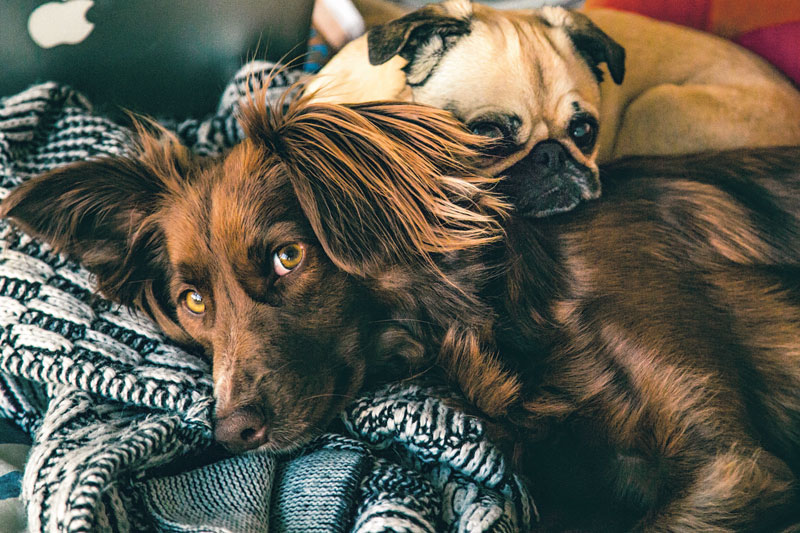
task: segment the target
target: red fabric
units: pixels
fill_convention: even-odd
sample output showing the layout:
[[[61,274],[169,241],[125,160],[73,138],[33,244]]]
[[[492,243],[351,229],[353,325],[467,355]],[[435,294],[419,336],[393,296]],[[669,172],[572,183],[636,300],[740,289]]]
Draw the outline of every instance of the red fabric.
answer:
[[[655,19],[671,22],[720,35],[730,39],[762,56],[781,70],[800,87],[800,0],[586,0],[584,8],[610,8],[639,13]]]
[[[703,30],[707,30],[710,25],[710,20],[712,0],[587,0],[584,8],[610,8],[638,13],[653,18]]]
[[[800,87],[800,21],[797,21],[764,28],[744,34],[733,40],[739,44],[757,53],[772,63],[781,70]]]

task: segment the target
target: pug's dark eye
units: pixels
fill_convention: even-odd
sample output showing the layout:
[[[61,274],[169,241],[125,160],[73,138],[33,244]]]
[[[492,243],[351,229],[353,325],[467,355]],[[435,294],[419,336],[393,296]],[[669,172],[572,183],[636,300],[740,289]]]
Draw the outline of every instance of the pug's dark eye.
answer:
[[[506,139],[507,134],[503,126],[492,122],[485,121],[471,124],[469,127],[470,131],[474,134],[499,141]]]
[[[499,157],[504,157],[516,149],[516,136],[518,131],[521,126],[521,121],[518,117],[511,115],[494,115],[490,118],[485,116],[472,122],[467,125],[468,129],[474,134],[481,136],[489,140],[487,144],[484,148],[484,155],[494,158]]]
[[[570,137],[579,149],[585,153],[591,151],[595,144],[597,133],[597,126],[595,121],[591,118],[577,117],[571,121],[568,129],[568,133]]]

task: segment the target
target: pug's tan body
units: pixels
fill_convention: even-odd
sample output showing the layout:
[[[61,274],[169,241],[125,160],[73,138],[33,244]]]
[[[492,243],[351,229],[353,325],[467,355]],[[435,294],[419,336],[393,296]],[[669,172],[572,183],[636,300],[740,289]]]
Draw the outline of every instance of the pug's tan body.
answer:
[[[760,57],[722,38],[634,14],[609,10],[591,10],[586,15],[626,49],[626,78],[620,87],[607,81],[601,84],[601,123],[598,158],[601,162],[628,155],[689,153],[715,149],[800,144],[800,94],[790,81]]]
[[[424,83],[408,84],[409,60],[400,54],[381,64],[371,64],[368,37],[364,36],[346,46],[308,86],[321,100],[347,102],[393,99],[411,100],[449,109],[468,124],[482,113],[516,114],[523,122],[515,140],[519,148],[492,168],[499,173],[524,157],[535,144],[545,139],[563,139],[567,109],[573,100],[597,116],[601,125],[596,149],[586,155],[566,144],[571,155],[587,166],[628,155],[686,153],[729,148],[800,144],[800,94],[790,81],[762,59],[731,42],[712,35],[630,13],[608,10],[588,10],[583,13],[599,28],[625,49],[624,81],[618,86],[609,76],[608,68],[602,64],[605,80],[599,84],[569,34],[581,22],[576,13],[556,8],[538,10],[500,11],[481,5],[458,0],[424,8],[430,21],[458,18],[469,20],[469,29],[438,55]]]

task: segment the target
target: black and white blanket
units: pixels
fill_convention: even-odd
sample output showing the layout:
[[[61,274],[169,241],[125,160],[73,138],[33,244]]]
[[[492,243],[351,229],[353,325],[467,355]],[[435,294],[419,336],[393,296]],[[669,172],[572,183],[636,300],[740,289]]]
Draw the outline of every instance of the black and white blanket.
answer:
[[[208,362],[169,343],[150,321],[95,295],[92,277],[86,270],[2,220],[0,224],[0,415],[15,422],[34,438],[21,482],[29,531],[66,532],[113,531],[201,531],[205,532],[306,531],[508,532],[529,530],[536,517],[532,500],[495,447],[485,437],[479,422],[446,406],[439,398],[454,392],[415,384],[394,385],[365,394],[342,414],[344,432],[324,435],[288,457],[256,453],[230,457],[213,445],[211,428],[212,388]],[[0,196],[30,177],[57,166],[92,157],[125,153],[129,145],[127,130],[92,112],[89,102],[67,87],[46,83],[0,101]],[[241,70],[223,94],[217,114],[209,119],[168,124],[191,149],[204,154],[220,154],[242,136],[234,115],[247,84],[264,80],[272,65],[255,61]],[[276,97],[299,76],[289,72],[272,79],[268,97]]]

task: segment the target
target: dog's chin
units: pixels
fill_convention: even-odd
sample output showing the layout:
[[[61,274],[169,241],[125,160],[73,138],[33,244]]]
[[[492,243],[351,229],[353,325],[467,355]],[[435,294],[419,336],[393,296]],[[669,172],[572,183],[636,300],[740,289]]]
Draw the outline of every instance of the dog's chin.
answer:
[[[244,429],[234,426],[234,433],[238,432],[242,434],[246,431],[264,431],[265,435],[258,438],[259,443],[253,442],[256,438],[224,438],[229,431],[219,432],[219,425],[215,429],[215,436],[218,443],[231,454],[251,453],[255,452],[282,453],[291,453],[325,432],[335,421],[339,413],[343,410],[345,402],[316,402],[303,406],[307,408],[280,410],[277,414],[273,409],[259,409],[252,407],[248,410],[262,412],[271,411],[269,417],[256,417],[255,420],[266,420],[265,426],[260,429],[250,430],[246,425]],[[292,404],[291,399],[286,402]]]
[[[517,199],[515,213],[519,216],[531,218],[542,218],[561,213],[570,211],[577,207],[581,202],[580,187],[573,182],[558,184],[541,192],[531,191]]]
[[[273,438],[271,435],[269,440],[257,448],[249,450],[237,450],[228,448],[229,451],[233,453],[267,453],[279,455],[287,454],[291,454],[311,441],[317,434],[308,433],[310,434],[302,436],[293,439],[289,438]]]
[[[272,454],[283,454],[292,453],[323,433],[325,425],[321,422],[317,424],[305,423],[301,424],[281,426],[277,426],[271,429],[265,442],[255,448],[242,448],[230,443],[221,443],[228,452],[236,454],[247,453],[259,453],[266,452]]]

